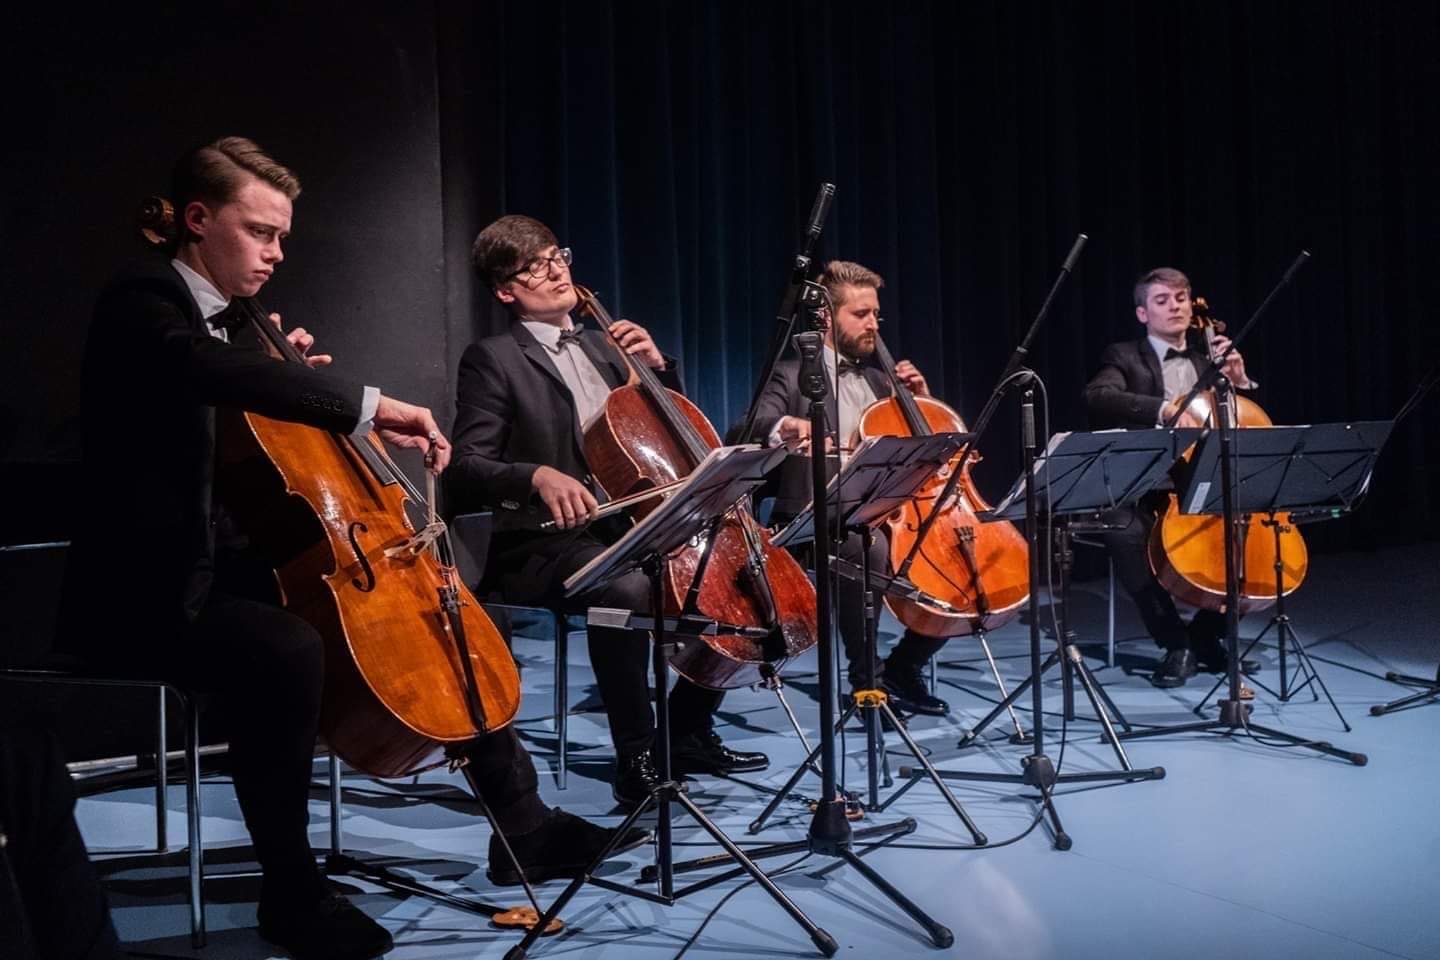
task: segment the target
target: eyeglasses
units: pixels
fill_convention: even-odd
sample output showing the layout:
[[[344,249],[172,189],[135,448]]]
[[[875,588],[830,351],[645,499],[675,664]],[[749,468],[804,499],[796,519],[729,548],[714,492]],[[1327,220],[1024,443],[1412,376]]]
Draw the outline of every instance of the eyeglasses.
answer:
[[[570,266],[573,261],[572,249],[567,247],[558,249],[553,255],[536,257],[523,267],[505,277],[505,282],[524,276],[532,280],[542,280],[546,279],[554,265]]]

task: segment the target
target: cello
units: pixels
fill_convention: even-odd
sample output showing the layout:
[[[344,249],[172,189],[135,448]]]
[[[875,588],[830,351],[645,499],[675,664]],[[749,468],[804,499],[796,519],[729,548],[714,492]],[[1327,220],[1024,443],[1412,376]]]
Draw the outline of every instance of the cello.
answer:
[[[886,595],[885,602],[900,623],[922,635],[940,638],[991,630],[1011,620],[1029,598],[1029,564],[1026,540],[1009,521],[981,522],[975,512],[991,508],[977,491],[967,462],[951,503],[945,506],[915,556],[907,576],[922,592],[945,603],[947,607]],[[873,436],[928,436],[938,431],[965,432],[966,426],[956,411],[935,398],[915,396],[895,375],[895,362],[877,333],[875,351],[878,360],[891,379],[894,395],[877,401],[863,411],[857,426],[859,440]],[[890,569],[898,569],[914,547],[919,529],[952,472],[953,460],[929,481],[916,498],[900,508],[889,524]]]
[[[1165,512],[1158,518],[1147,544],[1147,555],[1152,571],[1164,589],[1182,602],[1203,609],[1223,611],[1226,600],[1226,585],[1223,518],[1217,515],[1180,513],[1177,494],[1171,492]],[[1276,563],[1280,563],[1282,594],[1287,596],[1302,582],[1308,570],[1308,552],[1302,535],[1286,513],[1276,513],[1272,518],[1250,515],[1237,521],[1236,535],[1237,551],[1236,573],[1239,583],[1239,611],[1241,615],[1265,609],[1276,601]],[[1213,336],[1224,332],[1226,325],[1211,314],[1204,298],[1194,298],[1192,325],[1186,336],[1203,340],[1204,356],[1213,356]],[[1259,404],[1236,393],[1233,405],[1237,428],[1265,428],[1274,424]],[[1199,394],[1177,422],[1182,426],[1213,425],[1216,406],[1212,390]],[[1260,528],[1269,523],[1278,525],[1278,554],[1276,536]]]
[[[669,661],[677,673],[706,688],[723,689],[752,685],[768,678],[787,660],[814,646],[817,636],[815,590],[804,570],[788,552],[773,545],[746,505],[738,505],[717,524],[711,538],[700,538],[667,559],[665,610],[673,615],[689,607],[721,625],[768,630],[764,641],[734,632],[698,638],[678,651]],[[610,392],[603,410],[584,430],[583,450],[594,477],[609,497],[642,500],[688,475],[721,440],[703,412],[684,396],[665,387],[647,365],[634,359],[611,340],[629,372],[628,381]],[[614,321],[592,291],[575,283],[579,311],[608,331]],[[654,508],[644,502],[630,510],[637,518]]]
[[[354,768],[377,777],[402,777],[445,762],[446,747],[507,726],[519,710],[519,673],[502,637],[456,573],[445,526],[435,517],[434,474],[428,474],[429,496],[422,495],[386,453],[377,435],[344,435],[244,411],[226,423],[218,456],[223,483],[245,493],[225,501],[251,540],[273,564],[283,605],[315,627],[325,642],[325,672],[320,731],[332,750]],[[253,298],[234,301],[265,350],[279,362],[306,362]],[[155,197],[141,207],[141,230],[151,244],[164,243],[175,231],[173,206]],[[407,514],[407,503],[427,509],[427,521],[418,529]]]

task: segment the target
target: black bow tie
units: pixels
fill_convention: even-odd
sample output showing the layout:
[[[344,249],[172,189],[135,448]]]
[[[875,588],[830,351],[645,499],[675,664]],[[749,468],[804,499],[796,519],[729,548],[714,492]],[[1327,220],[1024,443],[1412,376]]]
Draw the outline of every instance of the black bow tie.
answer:
[[[246,323],[248,312],[242,307],[238,298],[232,298],[228,305],[220,312],[209,317],[206,321],[213,329],[226,331],[227,335],[232,334]]]
[[[1192,355],[1190,348],[1182,349],[1169,348],[1166,352],[1163,359],[1167,361],[1173,358],[1182,358],[1189,359]]]
[[[837,358],[837,374],[842,376],[850,373],[857,374],[861,374],[863,369],[862,364],[842,356]]]
[[[568,329],[561,330],[557,341],[556,348],[557,352],[562,349],[568,344],[573,343],[577,345],[580,344],[583,327],[579,325],[575,325]]]

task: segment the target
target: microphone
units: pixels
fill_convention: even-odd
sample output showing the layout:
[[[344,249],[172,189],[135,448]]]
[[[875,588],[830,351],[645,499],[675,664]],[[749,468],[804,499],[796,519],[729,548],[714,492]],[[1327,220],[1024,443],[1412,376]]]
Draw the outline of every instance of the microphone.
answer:
[[[820,234],[836,189],[834,183],[822,182],[817,192],[808,221],[806,232],[808,237],[817,239]]]
[[[1072,272],[1088,239],[1087,234],[1079,233],[1062,266],[1062,270],[1066,273]]]
[[[1310,260],[1311,255],[1308,251],[1302,249],[1295,260],[1284,275],[1281,281],[1281,286],[1287,285],[1292,279],[1296,272]]]

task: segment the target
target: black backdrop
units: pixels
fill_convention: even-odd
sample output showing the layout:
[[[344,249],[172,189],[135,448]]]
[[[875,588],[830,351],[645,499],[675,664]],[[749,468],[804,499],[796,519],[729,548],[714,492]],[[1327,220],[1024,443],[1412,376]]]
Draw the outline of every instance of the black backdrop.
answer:
[[[348,372],[451,417],[454,368],[464,344],[504,323],[467,272],[468,243],[498,212],[526,212],[548,221],[576,251],[575,275],[681,356],[691,392],[721,429],[742,413],[773,327],[772,312],[817,182],[832,179],[839,191],[821,253],[865,262],[886,276],[884,333],[894,352],[920,363],[938,394],[973,414],[1079,231],[1093,239],[1031,356],[1049,386],[1054,429],[1083,428],[1079,392],[1105,342],[1138,334],[1128,293],[1137,272],[1162,263],[1184,268],[1221,317],[1238,325],[1303,246],[1315,257],[1244,349],[1277,423],[1384,417],[1396,410],[1440,349],[1427,309],[1440,205],[1429,178],[1440,166],[1434,97],[1440,86],[1440,15],[1434,5],[1315,3],[588,3],[208,6],[204,21],[159,5],[95,15],[28,13],[10,24],[4,51],[9,78],[0,439],[11,517],[64,516],[21,467],[74,461],[78,354],[93,294],[131,245],[128,217],[138,197],[162,189],[170,161],[187,144],[231,132],[254,137],[297,171],[305,185],[285,263],[264,295],[271,306],[315,331]],[[1440,535],[1440,399],[1434,398],[1396,435],[1361,515],[1311,531],[1320,547],[1362,547]],[[1007,409],[987,445],[981,481],[997,494],[1015,468],[1014,414]],[[117,401],[116,429],[133,429],[143,456],[144,414]],[[83,495],[103,495],[103,476],[79,480]]]

